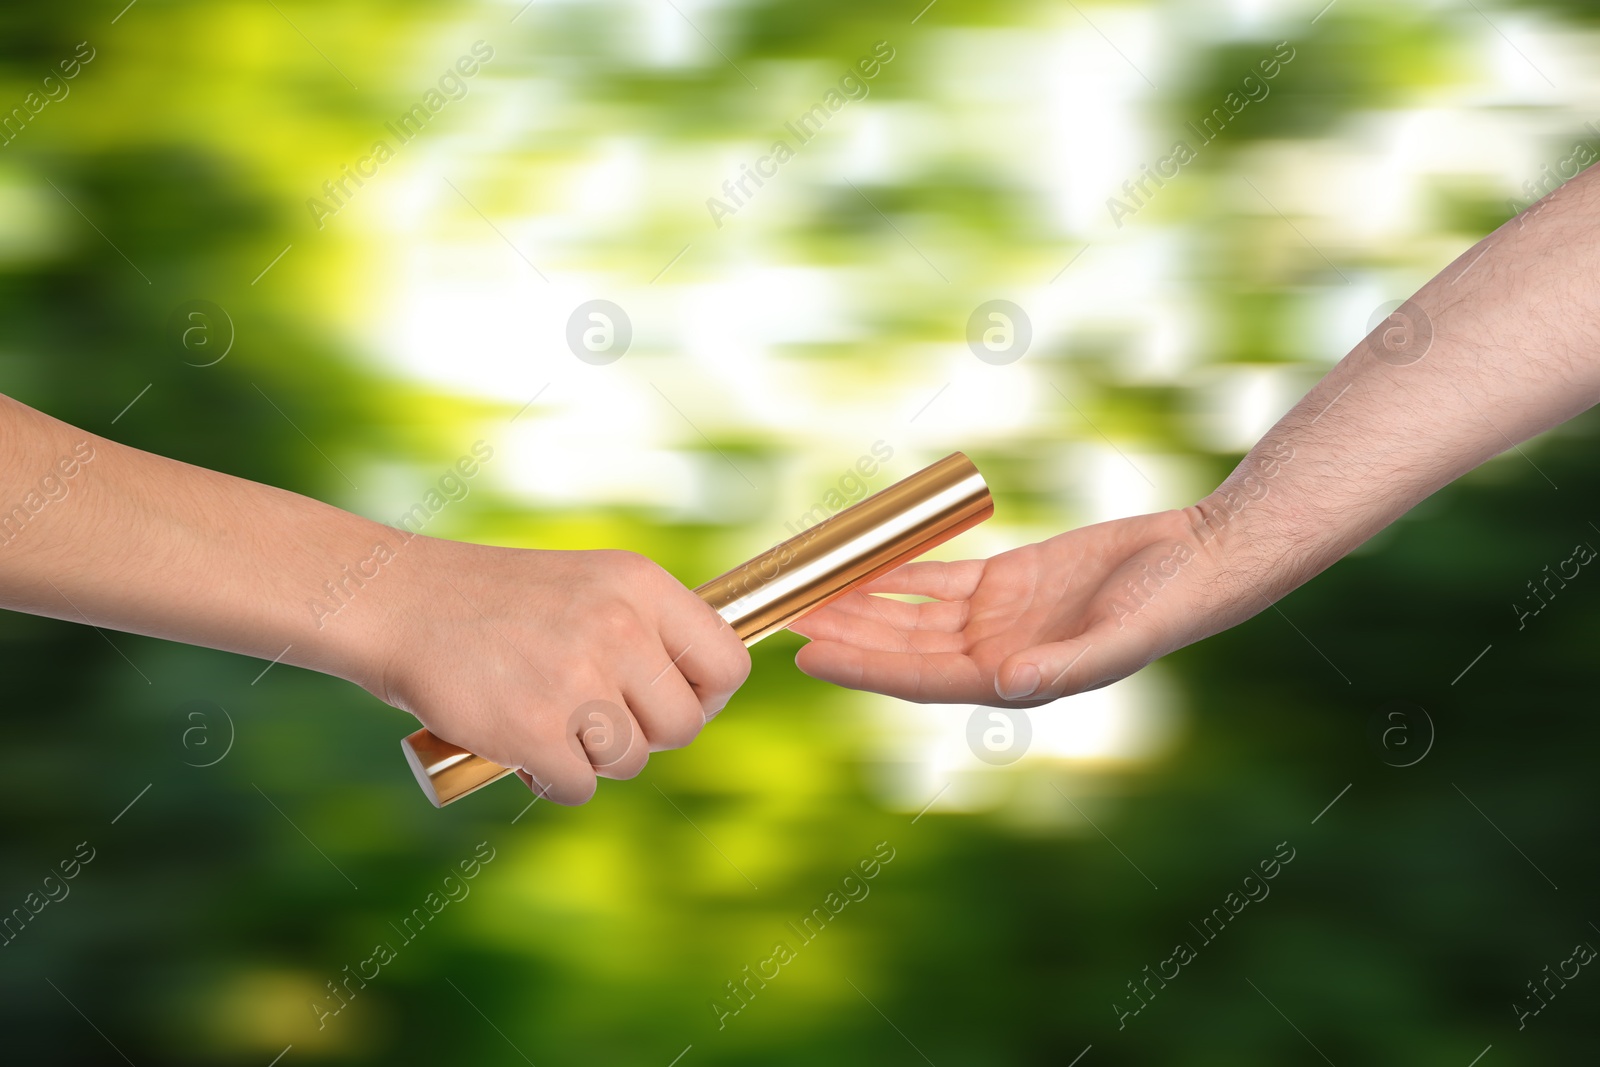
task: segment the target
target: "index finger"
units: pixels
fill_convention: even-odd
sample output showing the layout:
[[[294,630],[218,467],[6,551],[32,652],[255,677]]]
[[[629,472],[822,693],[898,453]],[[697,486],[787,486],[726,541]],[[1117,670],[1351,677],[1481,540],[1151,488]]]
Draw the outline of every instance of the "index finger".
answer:
[[[658,680],[666,671],[677,671],[692,688],[707,717],[721,710],[749,675],[750,658],[745,646],[729,624],[714,610],[696,595],[683,588],[682,594],[668,597],[661,614],[659,662],[650,674]]]
[[[798,651],[795,664],[809,676],[846,688],[874,692],[920,703],[941,703],[978,702],[992,695],[994,689],[983,681],[976,665],[969,657],[956,652],[888,651],[868,649],[833,641],[813,641]]]
[[[928,596],[940,600],[968,600],[975,591],[982,576],[985,560],[966,560],[953,562],[924,560],[907,563],[859,587],[857,591],[864,593],[893,593]]]

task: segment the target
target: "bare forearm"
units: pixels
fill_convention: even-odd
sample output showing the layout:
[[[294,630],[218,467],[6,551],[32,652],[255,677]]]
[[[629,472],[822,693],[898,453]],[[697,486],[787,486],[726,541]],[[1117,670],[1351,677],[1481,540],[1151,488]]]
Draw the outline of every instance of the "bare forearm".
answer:
[[[1600,172],[1599,168],[1582,175],[1463,254],[1351,353],[1275,426],[1226,482],[1198,507],[1233,555],[1247,559],[1269,596],[1281,596],[1348,553],[1432,493],[1492,457],[1600,402]],[[1277,458],[1272,477],[1262,477],[1262,468]]]
[[[354,605],[345,625],[329,625],[307,607],[321,596],[324,581],[340,579],[342,567],[370,557],[376,541],[395,542],[395,531],[305,497],[129,448],[72,427],[0,396],[0,606],[23,611],[285,661],[349,677],[363,659],[371,617],[384,608],[378,597],[369,605]]]
[[[1600,174],[1597,167],[1463,255],[1403,308],[1410,320],[1393,319],[1355,349],[1257,444],[1222,486],[1192,507],[1083,527],[979,561],[913,564],[878,581],[870,592],[920,595],[931,601],[913,605],[856,594],[816,611],[795,628],[813,640],[796,659],[803,670],[825,680],[915,700],[1035,706],[1124,678],[1160,656],[1243,621],[1333,563],[1433,492],[1491,457],[1593,405],[1600,397]]]
[[[641,770],[650,751],[683,746],[726,704],[749,670],[749,657],[737,635],[706,603],[652,562],[628,552],[520,550],[446,541],[380,525],[294,494],[116,445],[0,396],[0,522],[0,606],[287,662],[346,678],[416,716],[441,736],[506,766],[521,768],[540,795],[560,803],[582,803],[594,792],[596,776],[631,777]],[[604,731],[586,729],[594,715],[608,723]]]

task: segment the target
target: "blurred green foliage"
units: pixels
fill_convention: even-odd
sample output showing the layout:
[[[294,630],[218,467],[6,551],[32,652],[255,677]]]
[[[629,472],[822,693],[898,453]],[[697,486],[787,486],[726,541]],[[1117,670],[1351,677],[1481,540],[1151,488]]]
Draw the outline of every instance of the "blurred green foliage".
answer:
[[[1596,532],[1593,417],[1450,487],[1355,557],[1247,625],[1170,657],[1186,725],[1162,757],[1120,768],[1036,763],[1010,780],[1055,805],[1053,818],[897,810],[883,801],[864,701],[799,676],[788,635],[759,645],[749,688],[701,740],[574,811],[535,805],[508,783],[439,813],[424,805],[395,747],[410,721],[347,684],[284,667],[31,617],[0,615],[0,658],[9,688],[0,909],[16,906],[83,840],[97,856],[0,954],[8,1062],[131,1062],[291,1063],[1014,1064],[1460,1063],[1581,1061],[1600,980],[1586,973],[1519,1033],[1511,1004],[1576,942],[1593,938],[1595,751],[1592,654],[1598,591],[1578,586],[1520,632],[1508,607],[1529,579]],[[1204,24],[1227,5],[974,3],[892,4],[759,3],[687,9],[725,58],[685,66],[634,61],[642,5],[466,6],[442,4],[115,3],[11,6],[0,12],[0,107],[10,108],[83,39],[98,55],[0,156],[0,390],[63,419],[143,448],[361,508],[378,508],[338,473],[397,465],[420,491],[486,422],[514,411],[404,379],[351,325],[382,312],[380,255],[354,225],[312,230],[302,203],[475,38],[495,41],[498,79],[560,85],[517,106],[554,112],[474,151],[499,160],[506,209],[549,207],[549,167],[614,130],[689,149],[732,137],[761,146],[791,113],[748,87],[800,63],[823,87],[879,37],[901,48],[873,99],[957,112],[936,47],[992,31],[1094,35],[1129,14]],[[1277,217],[1231,193],[1258,143],[1353,144],[1357,113],[1415,105],[1472,76],[1493,29],[1465,3],[1420,8],[1346,0],[1318,21],[1291,11],[1300,55],[1260,106],[1138,221],[1173,232],[1182,281],[1206,310],[1201,361],[1322,365],[1326,343],[1305,313],[1307,294],[1341,282]],[[958,340],[966,306],[1019,277],[1054,273],[1080,242],[1041,218],[1022,144],[1001,142],[861,196],[832,183],[765,239],[800,264],[872,264],[871,338],[793,349],[817,379],[891,403],[883,383],[915,361],[912,342]],[[782,521],[773,513],[737,527],[668,520],[650,508],[580,507],[535,516],[510,492],[483,492],[432,531],[529,545],[635,547],[691,582],[716,573]],[[1201,482],[1222,477],[1235,456],[1202,452],[1185,432],[1185,385],[1127,380],[1122,337],[1085,331],[1045,352],[1108,435],[1188,460]],[[1097,437],[1062,405],[1058,433],[994,435],[974,447],[1016,531],[1080,520],[1052,487],[1057,444]],[[1144,115],[1152,145],[1213,105],[1280,32],[1192,35]],[[1271,890],[1120,1031],[1115,1003],[1282,840],[1298,851]],[[871,887],[720,1030],[713,1003],[882,841],[897,851]],[[497,851],[463,903],[451,905],[320,1030],[313,1006],[483,840]],[[1505,191],[1475,179],[1433,188],[1418,250],[1392,269],[1414,285],[1493,224]],[[173,337],[172,309],[194,298],[218,301],[237,324],[237,348],[214,368],[188,366]],[[707,223],[690,201],[629,244],[572,254],[645,277]],[[1372,730],[1396,698],[1427,708],[1438,739],[1415,767],[1385,766]],[[773,473],[805,442],[730,425],[712,433],[741,467]],[[1578,32],[1592,5],[1522,2],[1514,10]],[[891,219],[937,250],[954,288],[935,288]],[[1362,258],[1353,241],[1321,248],[1349,270]],[[472,117],[453,110],[438,120],[470,141]],[[1050,783],[1081,805],[1082,819],[1049,797]],[[227,710],[194,720],[195,700]]]

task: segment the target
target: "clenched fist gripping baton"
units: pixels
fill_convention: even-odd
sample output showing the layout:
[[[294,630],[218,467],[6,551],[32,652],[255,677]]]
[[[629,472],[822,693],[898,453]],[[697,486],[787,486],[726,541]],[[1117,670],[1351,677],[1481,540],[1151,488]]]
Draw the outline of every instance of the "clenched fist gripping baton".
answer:
[[[833,516],[694,590],[731,626],[747,646],[789,625],[797,619],[980,523],[993,514],[993,500],[981,474],[964,454],[957,452]],[[514,772],[420,729],[402,740],[402,748],[424,792],[438,808]]]

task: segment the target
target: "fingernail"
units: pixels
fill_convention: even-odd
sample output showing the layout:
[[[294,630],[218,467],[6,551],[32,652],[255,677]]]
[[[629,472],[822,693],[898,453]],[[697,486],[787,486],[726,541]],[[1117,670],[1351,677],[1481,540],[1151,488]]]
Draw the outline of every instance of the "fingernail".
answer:
[[[1009,685],[999,685],[997,679],[997,691],[1002,698],[1012,700],[1028,697],[1038,689],[1041,679],[1039,670],[1035,665],[1025,663],[1013,670]]]

